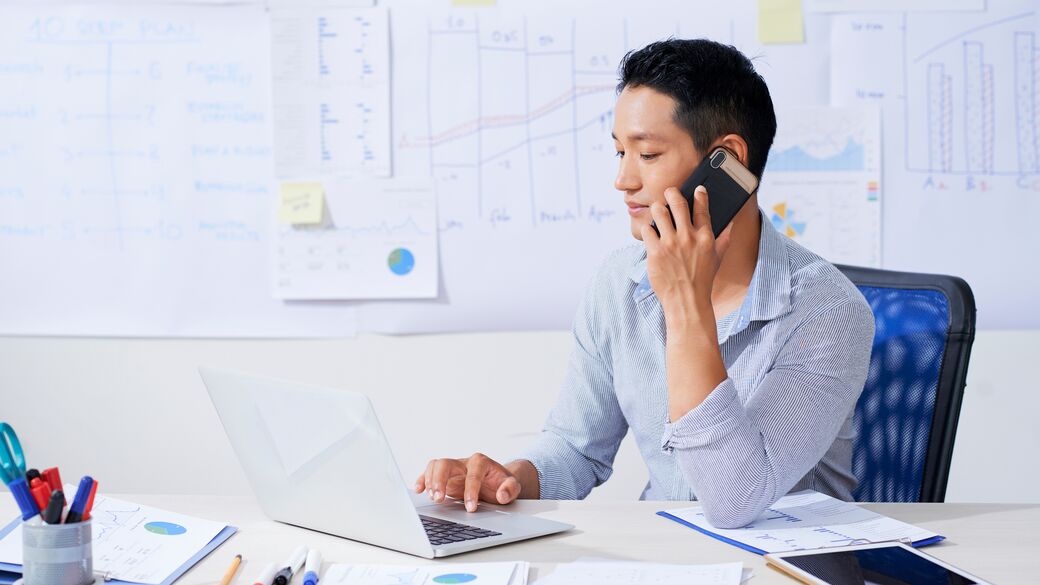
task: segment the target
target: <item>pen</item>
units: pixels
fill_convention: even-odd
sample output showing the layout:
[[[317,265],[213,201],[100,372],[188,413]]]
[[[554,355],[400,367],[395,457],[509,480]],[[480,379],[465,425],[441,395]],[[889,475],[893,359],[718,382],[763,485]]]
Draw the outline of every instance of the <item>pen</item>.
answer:
[[[277,571],[277,565],[274,563],[268,563],[255,581],[254,585],[272,585],[272,582]]]
[[[242,557],[240,554],[235,556],[220,582],[220,585],[230,585],[231,582],[241,563]]]
[[[302,545],[296,548],[286,562],[284,567],[276,573],[273,581],[273,585],[288,585],[294,574],[301,569],[308,553],[308,548]]]
[[[76,523],[83,520],[83,515],[90,492],[92,488],[93,480],[90,476],[84,476],[80,482],[72,504],[65,521],[66,524]]]
[[[64,507],[65,498],[62,490],[52,491],[48,502],[42,514],[44,521],[49,524],[60,524],[62,512]]]
[[[38,515],[39,511],[27,483],[23,477],[18,477],[10,482],[8,486],[17,503],[22,514],[22,520],[27,521]]]
[[[32,485],[32,480],[41,478],[41,473],[37,469],[33,468],[28,470],[25,475],[26,481]]]
[[[308,552],[305,565],[305,572],[303,580],[303,585],[318,585],[320,570],[322,559],[321,554],[318,550],[311,548]]]

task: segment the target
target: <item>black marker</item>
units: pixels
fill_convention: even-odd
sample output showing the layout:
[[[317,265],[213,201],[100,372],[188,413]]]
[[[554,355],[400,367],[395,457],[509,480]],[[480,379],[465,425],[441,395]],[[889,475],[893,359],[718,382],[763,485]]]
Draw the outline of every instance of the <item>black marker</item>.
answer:
[[[44,521],[48,524],[59,524],[61,521],[61,517],[65,502],[64,492],[60,490],[56,490],[51,493],[48,503],[42,514]]]
[[[286,562],[286,565],[276,573],[272,585],[288,585],[294,574],[300,570],[303,566],[308,550],[306,546],[301,545],[295,550]]]

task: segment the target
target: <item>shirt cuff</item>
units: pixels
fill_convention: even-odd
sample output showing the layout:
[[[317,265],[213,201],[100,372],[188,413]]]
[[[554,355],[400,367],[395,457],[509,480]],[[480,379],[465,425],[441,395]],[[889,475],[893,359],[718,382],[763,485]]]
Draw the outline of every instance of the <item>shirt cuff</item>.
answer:
[[[707,446],[725,436],[738,427],[745,415],[743,405],[739,402],[735,385],[732,379],[728,378],[715,388],[701,404],[688,412],[675,422],[666,421],[662,441],[662,451],[669,452],[677,449],[687,449]]]
[[[575,495],[566,493],[569,491],[564,487],[567,483],[567,477],[560,470],[560,465],[556,454],[547,453],[543,450],[531,449],[515,456],[509,461],[526,460],[535,468],[538,477],[539,489],[539,499],[547,500],[560,499],[578,499]]]

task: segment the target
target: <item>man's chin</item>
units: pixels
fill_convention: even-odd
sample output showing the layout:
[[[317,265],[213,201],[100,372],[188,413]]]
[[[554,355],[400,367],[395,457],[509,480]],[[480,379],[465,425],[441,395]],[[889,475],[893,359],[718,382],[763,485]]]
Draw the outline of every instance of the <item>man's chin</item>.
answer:
[[[642,229],[644,225],[648,225],[647,223],[632,220],[631,225],[631,232],[633,237],[637,240],[642,241]]]

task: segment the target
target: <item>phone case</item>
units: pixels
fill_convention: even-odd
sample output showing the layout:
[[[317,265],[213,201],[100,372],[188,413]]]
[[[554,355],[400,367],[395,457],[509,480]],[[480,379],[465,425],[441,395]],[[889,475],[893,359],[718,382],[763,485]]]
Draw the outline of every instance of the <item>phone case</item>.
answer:
[[[680,188],[682,194],[688,202],[692,222],[693,198],[696,187],[704,185],[707,190],[709,198],[709,212],[715,237],[721,233],[758,187],[758,179],[740,163],[738,159],[721,146],[712,151],[698,166]],[[656,231],[657,225],[652,224]]]

